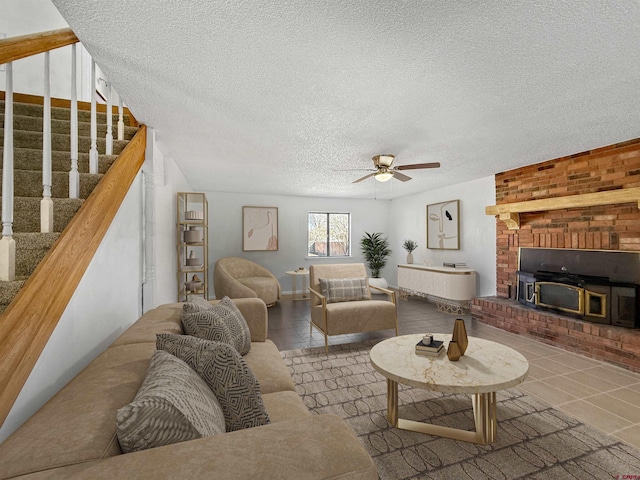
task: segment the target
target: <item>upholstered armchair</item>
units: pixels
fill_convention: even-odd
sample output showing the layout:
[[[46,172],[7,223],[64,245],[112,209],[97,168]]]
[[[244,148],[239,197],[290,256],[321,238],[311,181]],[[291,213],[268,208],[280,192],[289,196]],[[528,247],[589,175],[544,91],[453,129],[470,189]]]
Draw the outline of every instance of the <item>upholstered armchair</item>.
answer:
[[[227,296],[231,298],[261,298],[268,307],[274,305],[280,297],[281,287],[276,277],[264,267],[246,259],[237,257],[224,257],[217,261],[214,268],[214,289],[217,300]]]
[[[325,342],[325,351],[328,352],[328,336],[388,329],[395,329],[395,335],[398,335],[398,327],[396,297],[395,291],[369,285],[364,264],[335,264],[313,265],[309,267],[310,277],[310,290],[311,294],[310,303],[311,312],[310,333],[316,328],[324,334]],[[370,289],[374,289],[386,294],[383,300],[372,299]]]

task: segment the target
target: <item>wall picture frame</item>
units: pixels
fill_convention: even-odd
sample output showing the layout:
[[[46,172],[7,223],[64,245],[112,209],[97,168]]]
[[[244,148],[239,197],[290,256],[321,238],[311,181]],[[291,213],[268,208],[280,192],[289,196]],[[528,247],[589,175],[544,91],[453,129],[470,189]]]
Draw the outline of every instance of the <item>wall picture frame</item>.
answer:
[[[458,250],[460,247],[459,233],[460,229],[459,206],[459,200],[452,200],[450,201],[427,205],[426,214],[427,236],[427,249],[441,249]]]
[[[278,251],[278,207],[243,206],[242,215],[242,219],[243,251]]]

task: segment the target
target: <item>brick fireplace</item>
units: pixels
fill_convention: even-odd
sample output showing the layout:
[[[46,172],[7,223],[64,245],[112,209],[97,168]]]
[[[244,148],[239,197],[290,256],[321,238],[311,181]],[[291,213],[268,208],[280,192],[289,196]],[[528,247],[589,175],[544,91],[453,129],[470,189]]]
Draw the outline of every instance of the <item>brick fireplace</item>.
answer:
[[[536,247],[566,249],[614,250],[640,253],[640,211],[637,201],[519,213],[519,228],[502,220],[497,220],[497,274],[496,297],[475,298],[471,316],[481,321],[512,332],[534,337],[542,341],[601,360],[607,361],[640,372],[640,330],[607,325],[596,325],[551,312],[531,309],[516,302],[516,294],[519,247]],[[571,196],[620,190],[640,187],[640,138],[631,141],[548,161],[495,175],[497,205],[553,198],[557,198],[559,203]]]

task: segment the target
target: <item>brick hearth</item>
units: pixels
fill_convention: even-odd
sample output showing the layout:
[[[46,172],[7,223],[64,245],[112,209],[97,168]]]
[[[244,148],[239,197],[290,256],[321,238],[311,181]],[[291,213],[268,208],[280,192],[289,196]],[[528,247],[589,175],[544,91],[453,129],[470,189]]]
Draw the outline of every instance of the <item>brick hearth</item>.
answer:
[[[533,309],[522,305],[514,300],[496,297],[478,297],[473,300],[472,317],[482,322],[510,332],[534,338],[542,342],[596,359],[609,362],[636,372],[640,372],[640,330],[606,325],[599,325],[546,311]]]

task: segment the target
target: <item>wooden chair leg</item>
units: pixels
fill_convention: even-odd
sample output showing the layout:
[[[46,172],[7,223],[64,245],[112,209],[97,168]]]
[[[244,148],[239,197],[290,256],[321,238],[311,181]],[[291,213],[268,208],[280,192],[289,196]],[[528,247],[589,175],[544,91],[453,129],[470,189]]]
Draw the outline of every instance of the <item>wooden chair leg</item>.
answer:
[[[325,354],[328,354],[328,337],[325,331],[324,335],[325,341]]]

